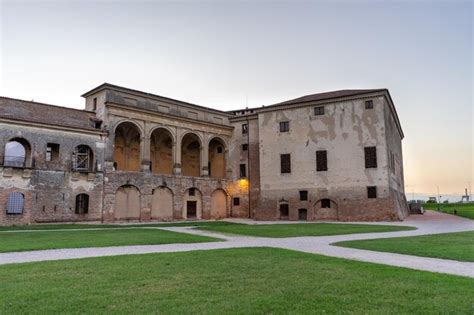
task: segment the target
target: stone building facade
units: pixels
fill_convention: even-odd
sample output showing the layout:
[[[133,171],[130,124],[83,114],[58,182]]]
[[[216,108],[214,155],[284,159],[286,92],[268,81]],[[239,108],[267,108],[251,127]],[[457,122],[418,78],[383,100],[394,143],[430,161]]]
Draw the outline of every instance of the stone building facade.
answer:
[[[85,111],[3,97],[0,98],[0,225],[52,222],[68,222],[91,221],[102,222],[190,220],[235,217],[262,220],[403,220],[408,214],[404,191],[401,141],[404,136],[388,90],[346,90],[310,95],[270,106],[226,112],[105,83],[84,94]]]

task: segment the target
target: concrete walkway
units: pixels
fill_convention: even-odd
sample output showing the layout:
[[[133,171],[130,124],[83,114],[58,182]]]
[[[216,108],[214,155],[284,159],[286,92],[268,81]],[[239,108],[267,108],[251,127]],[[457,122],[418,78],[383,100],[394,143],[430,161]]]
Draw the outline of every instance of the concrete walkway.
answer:
[[[220,238],[226,240],[222,242],[183,244],[147,245],[92,248],[66,249],[4,253],[0,254],[0,265],[5,264],[69,259],[108,256],[135,254],[180,252],[198,250],[204,250],[251,247],[266,247],[281,248],[329,256],[427,271],[463,276],[474,278],[474,263],[390,253],[340,247],[329,244],[341,241],[398,237],[445,233],[474,230],[474,221],[441,213],[430,211],[421,216],[412,216],[403,222],[379,222],[370,224],[378,224],[408,226],[416,226],[418,230],[381,233],[352,234],[346,235],[311,237],[271,238],[229,235],[198,230],[191,227],[162,227],[158,229]],[[253,224],[261,224],[262,222],[249,221]],[[247,223],[246,219],[237,222]],[[368,222],[359,222],[365,224]]]

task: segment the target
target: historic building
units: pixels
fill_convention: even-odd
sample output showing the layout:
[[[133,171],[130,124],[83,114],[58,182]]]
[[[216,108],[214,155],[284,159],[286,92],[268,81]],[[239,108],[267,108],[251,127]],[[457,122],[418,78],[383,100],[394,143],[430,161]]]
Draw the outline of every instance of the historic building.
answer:
[[[273,105],[256,108],[225,112],[156,95],[105,83],[84,94],[85,111],[4,97],[0,99],[0,224],[19,224],[49,222],[100,221],[107,222],[202,219],[215,219],[231,217],[252,218],[259,220],[403,220],[408,214],[404,191],[401,141],[403,134],[396,111],[388,90],[344,90],[310,95]]]

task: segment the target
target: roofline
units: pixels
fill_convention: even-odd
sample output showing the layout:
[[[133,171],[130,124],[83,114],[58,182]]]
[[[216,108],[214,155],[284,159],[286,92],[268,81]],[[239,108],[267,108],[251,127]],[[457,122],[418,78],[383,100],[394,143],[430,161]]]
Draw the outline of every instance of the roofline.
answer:
[[[151,93],[145,92],[138,90],[128,88],[112,84],[106,82],[81,95],[81,97],[87,97],[98,92],[108,88],[113,89],[118,89],[123,90],[129,93],[138,94],[139,96],[159,98],[172,102],[176,102],[180,104],[197,108],[203,110],[214,112],[228,117],[233,115],[228,113],[227,111],[223,111],[216,109],[208,107],[187,102],[167,97]]]
[[[6,99],[15,101],[19,101],[29,103],[40,105],[47,106],[64,109],[69,110],[84,112],[92,114],[96,115],[94,111],[89,111],[84,109],[80,109],[68,107],[57,105],[32,101],[30,101],[22,99],[8,97],[4,96],[0,96],[1,99]]]

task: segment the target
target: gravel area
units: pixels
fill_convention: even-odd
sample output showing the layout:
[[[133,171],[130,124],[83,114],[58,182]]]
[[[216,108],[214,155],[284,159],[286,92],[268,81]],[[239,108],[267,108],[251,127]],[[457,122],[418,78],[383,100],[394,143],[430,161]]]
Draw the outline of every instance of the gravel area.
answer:
[[[341,241],[398,237],[445,233],[474,230],[474,221],[467,219],[437,212],[428,211],[423,215],[417,215],[411,216],[402,222],[380,222],[372,224],[398,225],[415,226],[418,230],[381,233],[374,233],[311,237],[271,238],[230,235],[198,230],[191,227],[164,227],[160,229],[220,238],[226,240],[221,242],[186,244],[149,245],[139,246],[124,246],[93,248],[67,249],[4,253],[0,254],[0,265],[4,264],[82,258],[119,255],[174,252],[250,247],[267,247],[282,248],[323,255],[421,270],[469,277],[474,278],[474,263],[406,255],[340,247],[330,244]],[[247,223],[247,220],[228,220],[235,222]],[[258,224],[263,222],[248,221],[253,224]],[[364,224],[368,222],[359,222]]]

